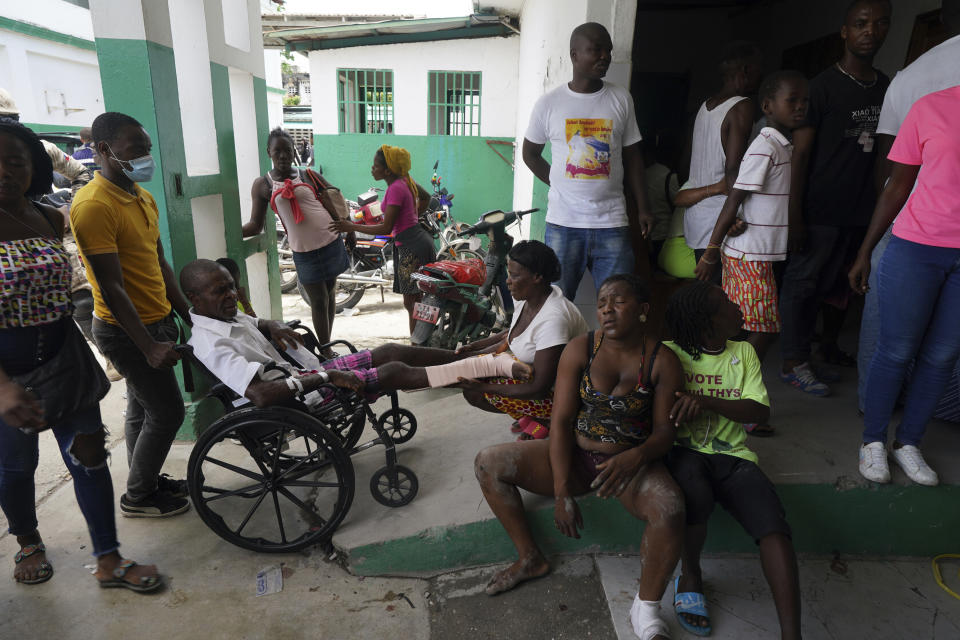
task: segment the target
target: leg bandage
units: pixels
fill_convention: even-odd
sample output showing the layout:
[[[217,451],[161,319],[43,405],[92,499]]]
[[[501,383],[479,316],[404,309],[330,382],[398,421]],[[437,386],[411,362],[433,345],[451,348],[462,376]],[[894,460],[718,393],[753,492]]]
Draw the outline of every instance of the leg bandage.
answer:
[[[430,388],[442,387],[457,383],[459,378],[480,379],[494,377],[512,377],[513,366],[516,362],[512,356],[505,354],[500,354],[493,356],[480,356],[472,357],[448,364],[424,367]]]
[[[668,626],[660,617],[660,601],[642,601],[637,594],[630,611],[630,619],[635,634],[641,640],[651,640],[657,635],[671,637]]]

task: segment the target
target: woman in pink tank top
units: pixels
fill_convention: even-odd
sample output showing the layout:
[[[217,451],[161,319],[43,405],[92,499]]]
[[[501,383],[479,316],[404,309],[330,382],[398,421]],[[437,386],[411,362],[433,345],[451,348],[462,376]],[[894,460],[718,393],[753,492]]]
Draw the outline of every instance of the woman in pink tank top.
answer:
[[[294,165],[294,143],[289,134],[279,127],[269,133],[267,150],[275,168],[255,180],[252,187],[253,204],[250,221],[243,225],[243,237],[258,235],[263,231],[267,205],[274,210],[286,230],[298,277],[310,300],[314,330],[320,343],[324,344],[330,341],[335,310],[336,280],[349,266],[349,260],[344,243],[339,234],[330,229],[334,216],[323,207],[313,186]]]

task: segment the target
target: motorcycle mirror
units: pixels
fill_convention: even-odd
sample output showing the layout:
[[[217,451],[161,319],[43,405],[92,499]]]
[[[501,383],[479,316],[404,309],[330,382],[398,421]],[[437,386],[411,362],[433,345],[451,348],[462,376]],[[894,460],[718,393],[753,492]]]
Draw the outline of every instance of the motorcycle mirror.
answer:
[[[437,160],[434,165],[433,168],[434,171],[436,171],[438,167],[439,161]]]
[[[482,220],[487,223],[491,224],[495,224],[503,221],[505,217],[504,212],[498,210],[496,211],[492,211],[487,213],[482,216]]]

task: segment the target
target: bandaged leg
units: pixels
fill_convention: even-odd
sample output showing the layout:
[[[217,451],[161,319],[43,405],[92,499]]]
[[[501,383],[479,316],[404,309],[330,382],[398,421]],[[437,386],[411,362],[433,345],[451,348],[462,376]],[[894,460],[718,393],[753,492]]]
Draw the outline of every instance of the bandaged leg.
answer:
[[[447,386],[458,382],[460,378],[473,379],[480,379],[494,377],[523,378],[529,378],[532,369],[528,365],[519,362],[505,353],[492,356],[480,356],[468,358],[448,364],[424,367],[430,387],[434,388]]]
[[[660,601],[641,601],[638,594],[634,600],[630,612],[630,619],[635,635],[641,640],[651,640],[659,636],[663,638],[671,638],[668,627],[660,616]]]

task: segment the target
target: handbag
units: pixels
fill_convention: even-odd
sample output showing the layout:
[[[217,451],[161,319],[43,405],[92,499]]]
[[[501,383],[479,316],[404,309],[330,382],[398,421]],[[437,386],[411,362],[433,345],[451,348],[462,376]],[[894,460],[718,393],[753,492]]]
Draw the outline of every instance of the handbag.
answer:
[[[345,199],[339,189],[331,185],[323,179],[313,170],[307,168],[306,172],[308,179],[316,191],[321,204],[334,219],[349,220],[349,209]]]
[[[36,396],[41,404],[45,421],[52,426],[80,410],[93,406],[105,397],[110,388],[110,383],[75,323],[69,319],[63,346],[52,358],[27,373],[11,376],[12,380]]]

